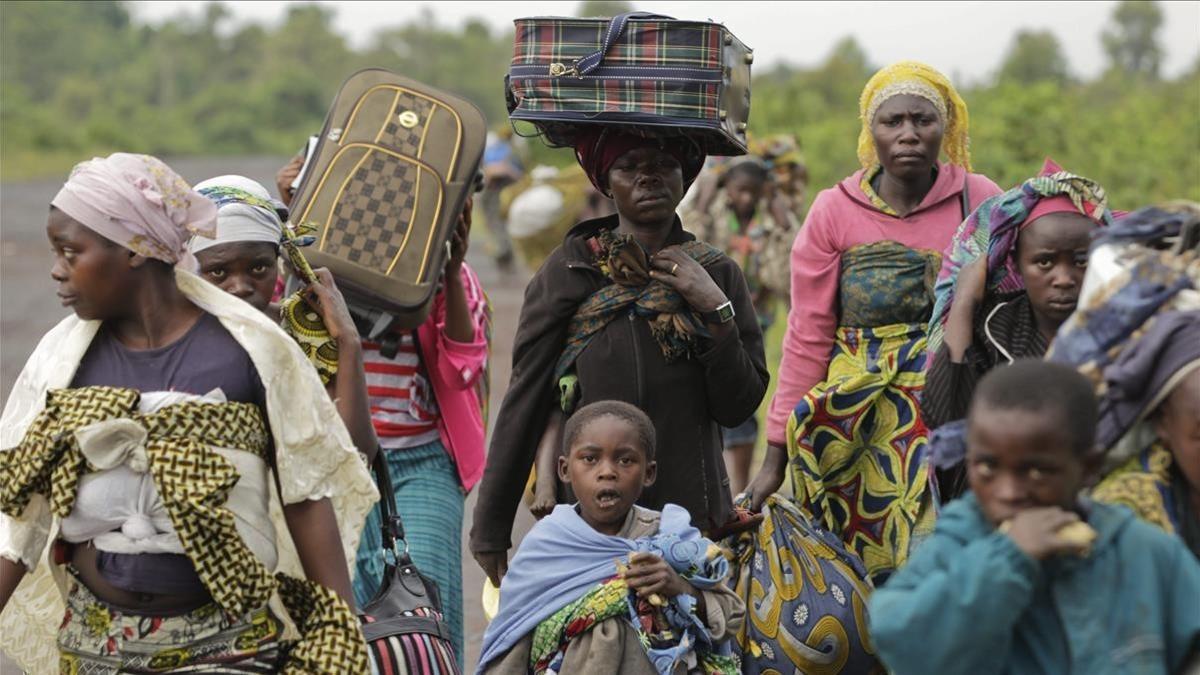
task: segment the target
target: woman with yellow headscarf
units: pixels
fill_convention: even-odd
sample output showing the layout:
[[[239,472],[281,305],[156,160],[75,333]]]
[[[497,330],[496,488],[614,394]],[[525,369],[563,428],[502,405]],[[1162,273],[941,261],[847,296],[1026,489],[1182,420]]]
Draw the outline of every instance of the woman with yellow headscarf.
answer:
[[[862,169],[817,196],[791,252],[791,307],[776,392],[768,419],[768,457],[747,491],[755,508],[791,474],[796,503],[837,536],[861,559],[873,581],[880,582],[904,561],[913,542],[933,524],[924,453],[927,431],[919,415],[918,401],[924,382],[926,329],[933,305],[933,289],[942,254],[961,222],[980,201],[1002,192],[990,179],[970,172],[967,106],[945,76],[925,64],[908,61],[885,67],[869,80],[860,98],[861,133],[857,150]]]

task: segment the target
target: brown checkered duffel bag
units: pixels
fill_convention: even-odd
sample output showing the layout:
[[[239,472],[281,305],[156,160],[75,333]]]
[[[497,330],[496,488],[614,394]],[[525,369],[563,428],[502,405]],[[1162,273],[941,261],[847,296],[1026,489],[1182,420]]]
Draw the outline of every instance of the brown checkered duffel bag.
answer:
[[[350,76],[341,87],[329,111],[315,151],[292,203],[292,222],[314,225],[316,242],[304,252],[313,267],[329,267],[352,308],[373,307],[388,327],[412,328],[420,324],[428,314],[459,213],[472,189],[485,144],[486,123],[477,106],[462,98],[382,69],[365,69]]]

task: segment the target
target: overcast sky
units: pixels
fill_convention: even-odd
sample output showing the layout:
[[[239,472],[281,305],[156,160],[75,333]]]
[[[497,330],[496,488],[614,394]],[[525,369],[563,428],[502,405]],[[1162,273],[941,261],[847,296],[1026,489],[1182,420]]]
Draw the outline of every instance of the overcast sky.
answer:
[[[854,35],[875,65],[903,59],[923,60],[956,78],[973,81],[992,75],[1019,28],[1050,29],[1058,36],[1073,73],[1088,78],[1102,71],[1106,61],[1099,38],[1116,2],[958,2],[634,2],[635,7],[681,18],[710,19],[724,23],[756,52],[756,66],[785,61],[805,66],[819,62],[842,36]],[[358,2],[320,2],[336,9],[336,28],[356,46],[366,45],[376,29],[409,21],[429,6],[440,24],[455,26],[475,15],[498,29],[506,29],[517,16],[573,15],[577,2]],[[1172,77],[1193,64],[1200,53],[1200,0],[1159,3],[1166,17],[1159,39],[1165,50],[1164,74]],[[206,3],[202,1],[132,2],[136,18],[155,23],[180,13],[198,13]],[[280,21],[289,2],[228,2],[237,19],[269,24]]]

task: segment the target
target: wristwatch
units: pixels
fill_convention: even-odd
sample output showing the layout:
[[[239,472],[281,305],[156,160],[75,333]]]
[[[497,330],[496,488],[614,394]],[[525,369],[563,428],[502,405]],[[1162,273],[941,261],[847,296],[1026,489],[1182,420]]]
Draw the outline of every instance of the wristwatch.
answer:
[[[701,312],[700,315],[704,322],[710,324],[722,324],[733,320],[735,316],[735,312],[731,301],[727,301],[720,305],[714,310],[706,312]]]

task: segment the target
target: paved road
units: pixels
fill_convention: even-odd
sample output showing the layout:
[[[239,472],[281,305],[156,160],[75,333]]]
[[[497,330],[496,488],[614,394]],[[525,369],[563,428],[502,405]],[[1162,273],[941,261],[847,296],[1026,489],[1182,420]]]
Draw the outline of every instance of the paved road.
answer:
[[[61,185],[60,179],[45,181],[0,184],[0,396],[5,400],[22,366],[42,335],[66,314],[57,301],[49,274],[51,259],[44,229],[48,204]],[[469,251],[468,260],[478,273],[493,303],[495,322],[493,334],[491,406],[493,426],[509,378],[511,350],[524,287],[528,279],[528,272],[501,273],[483,252],[485,235],[481,234]],[[169,164],[192,183],[220,174],[240,173],[272,187],[274,171],[285,162],[284,158],[261,157],[257,158],[193,158],[168,160]],[[483,575],[465,548],[465,539],[474,503],[474,494],[468,499],[464,529],[464,586],[467,645],[463,671],[473,671],[486,622],[479,604]],[[533,522],[523,508],[515,535],[521,536]],[[486,233],[486,228],[479,222],[473,232]]]

